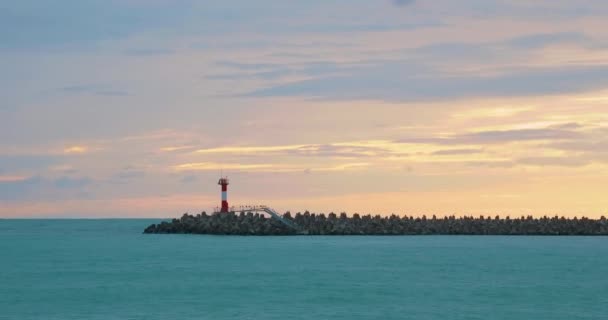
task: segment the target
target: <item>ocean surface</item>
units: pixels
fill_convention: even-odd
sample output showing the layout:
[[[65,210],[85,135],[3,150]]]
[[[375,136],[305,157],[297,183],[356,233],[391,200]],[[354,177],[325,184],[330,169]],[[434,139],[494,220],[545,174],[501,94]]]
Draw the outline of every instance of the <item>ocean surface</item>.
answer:
[[[0,220],[0,319],[335,319],[608,319],[608,237],[512,237],[490,236],[299,237],[240,237],[185,235],[143,235],[143,228],[159,220]]]

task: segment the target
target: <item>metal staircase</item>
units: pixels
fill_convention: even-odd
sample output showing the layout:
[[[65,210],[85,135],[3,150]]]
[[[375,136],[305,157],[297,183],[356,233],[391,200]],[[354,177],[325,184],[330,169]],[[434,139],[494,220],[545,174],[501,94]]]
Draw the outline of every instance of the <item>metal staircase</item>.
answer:
[[[308,233],[304,230],[293,221],[284,217],[273,209],[269,207],[264,205],[258,206],[241,206],[235,207],[237,206],[230,207],[230,212],[264,212],[269,214],[273,218],[280,222],[284,225],[294,230],[299,234],[306,234]]]

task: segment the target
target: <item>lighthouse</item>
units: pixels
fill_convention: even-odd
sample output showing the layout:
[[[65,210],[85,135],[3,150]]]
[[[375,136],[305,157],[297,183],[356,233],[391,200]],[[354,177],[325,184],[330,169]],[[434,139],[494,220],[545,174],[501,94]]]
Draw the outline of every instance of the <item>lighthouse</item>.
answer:
[[[221,185],[221,201],[222,199],[220,213],[226,213],[230,210],[229,209],[227,198],[227,189],[229,182],[228,178],[227,177],[223,177],[219,179],[218,184],[219,185]]]

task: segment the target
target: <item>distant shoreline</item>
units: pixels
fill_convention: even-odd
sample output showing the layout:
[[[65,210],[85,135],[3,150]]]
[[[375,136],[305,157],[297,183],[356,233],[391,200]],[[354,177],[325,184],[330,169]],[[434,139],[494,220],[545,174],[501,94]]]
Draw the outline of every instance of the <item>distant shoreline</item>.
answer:
[[[451,216],[442,218],[432,217],[413,217],[392,215],[387,217],[355,214],[350,217],[343,213],[339,215],[331,213],[327,215],[322,214],[298,213],[294,216],[288,213],[281,216],[290,223],[287,224],[279,220],[255,213],[221,213],[208,215],[204,212],[195,216],[184,214],[181,218],[150,225],[143,232],[147,234],[198,234],[258,236],[273,235],[436,235],[505,235],[568,236],[608,236],[608,221],[604,216],[599,219],[554,217],[533,218],[532,216],[514,218],[506,217],[459,217]]]

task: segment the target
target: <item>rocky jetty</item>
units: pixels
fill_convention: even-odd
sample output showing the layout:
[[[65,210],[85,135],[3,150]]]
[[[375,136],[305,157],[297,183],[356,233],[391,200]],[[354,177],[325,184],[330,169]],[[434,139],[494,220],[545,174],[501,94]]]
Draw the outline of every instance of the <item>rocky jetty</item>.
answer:
[[[552,217],[535,218],[531,216],[515,218],[505,217],[458,217],[452,216],[441,218],[424,216],[420,217],[405,216],[401,217],[394,215],[386,217],[354,214],[351,218],[344,213],[338,215],[331,213],[327,215],[322,214],[298,213],[293,216],[288,212],[282,216],[291,221],[299,228],[292,228],[276,219],[255,213],[226,213],[209,215],[204,212],[195,216],[184,214],[181,218],[150,225],[143,233],[178,234],[250,235],[296,235],[300,234],[315,235],[583,235],[604,236],[608,235],[608,221],[604,216],[600,219]]]

